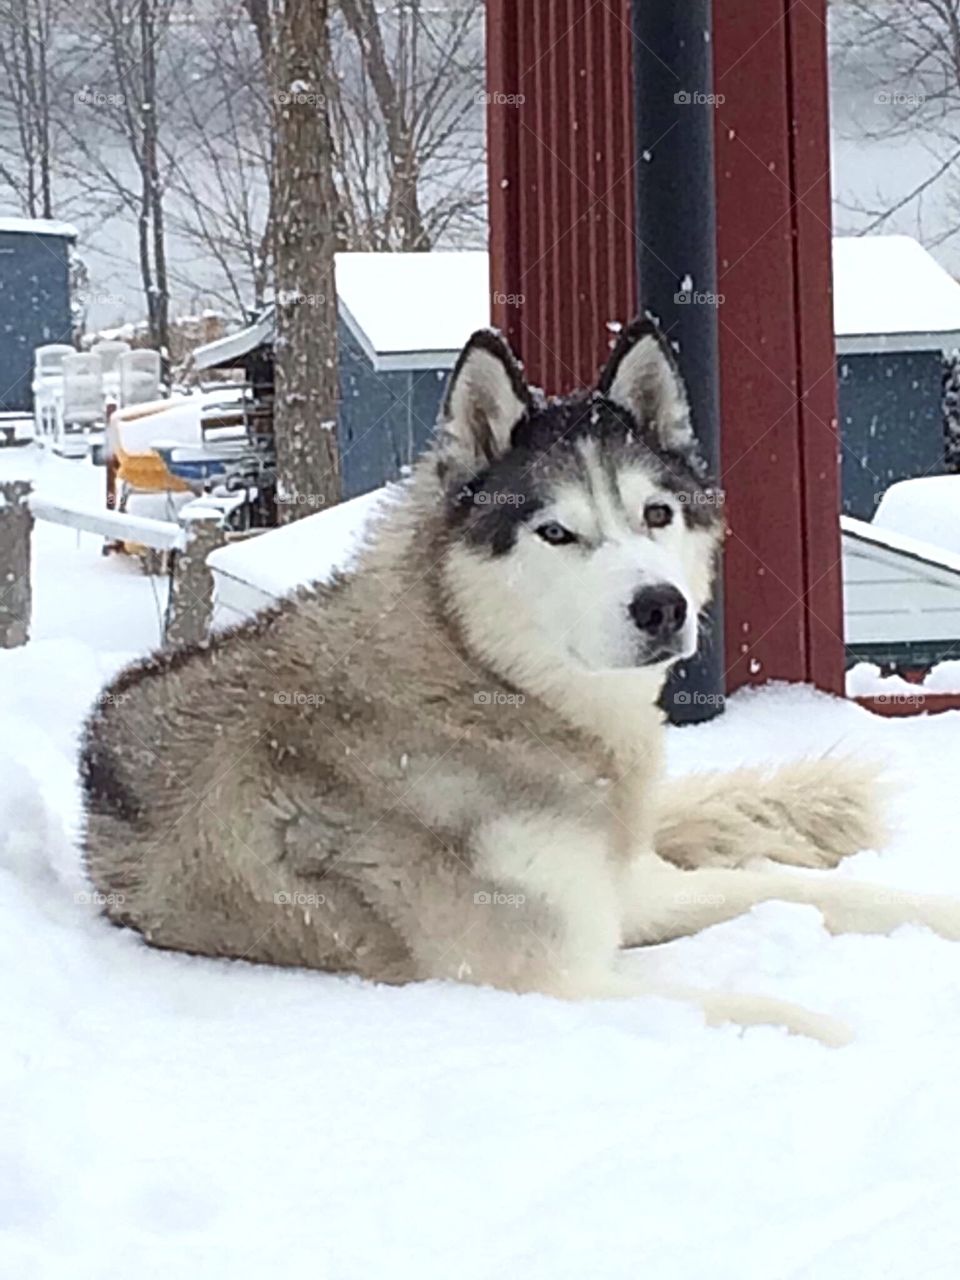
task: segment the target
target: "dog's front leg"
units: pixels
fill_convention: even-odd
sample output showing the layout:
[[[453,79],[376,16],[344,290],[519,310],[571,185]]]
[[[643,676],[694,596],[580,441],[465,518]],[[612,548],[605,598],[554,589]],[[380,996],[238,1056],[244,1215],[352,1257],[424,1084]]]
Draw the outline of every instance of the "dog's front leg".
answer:
[[[960,900],[912,893],[822,875],[783,872],[773,869],[748,870],[723,868],[679,869],[656,857],[641,857],[631,864],[624,880],[623,933],[626,946],[656,943],[692,934],[708,926],[742,915],[757,903],[774,900],[811,905],[819,909],[829,932],[887,934],[906,922],[924,925],[948,939],[960,939]]]
[[[630,967],[635,958],[618,955],[621,922],[618,878],[606,857],[604,841],[577,824],[546,820],[538,815],[512,815],[486,824],[470,843],[471,867],[458,856],[441,865],[434,862],[422,877],[392,884],[382,909],[402,932],[419,978],[455,979],[527,993],[537,992],[565,999],[626,999],[651,996],[696,1005],[710,1024],[778,1025],[833,1045],[847,1043],[848,1031],[829,1017],[774,999],[690,988],[650,979]]]

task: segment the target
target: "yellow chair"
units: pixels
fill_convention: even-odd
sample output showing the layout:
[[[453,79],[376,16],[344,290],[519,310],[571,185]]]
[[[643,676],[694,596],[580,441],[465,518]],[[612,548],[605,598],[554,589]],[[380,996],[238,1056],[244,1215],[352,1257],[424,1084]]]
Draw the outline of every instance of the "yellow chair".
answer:
[[[114,455],[117,479],[134,491],[150,493],[167,492],[191,492],[189,484],[181,478],[170,472],[160,455],[153,450],[133,453],[128,453],[117,443],[114,447]]]
[[[107,506],[123,509],[129,492],[151,494],[192,492],[190,485],[184,480],[170,472],[160,454],[151,449],[128,451],[124,449],[115,423],[108,422],[107,479]],[[151,416],[166,407],[152,404],[139,409],[127,408],[124,412],[124,420],[128,421]],[[115,549],[134,555],[147,555],[149,549],[131,540],[110,544]],[[127,490],[122,497],[117,494],[118,482]]]

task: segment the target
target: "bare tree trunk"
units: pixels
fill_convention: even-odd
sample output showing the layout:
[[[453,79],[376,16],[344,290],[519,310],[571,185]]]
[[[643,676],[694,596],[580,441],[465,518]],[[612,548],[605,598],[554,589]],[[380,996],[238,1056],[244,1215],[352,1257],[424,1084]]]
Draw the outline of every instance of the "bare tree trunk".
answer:
[[[229,298],[237,313],[246,314],[252,301],[257,309],[263,306],[272,283],[272,239],[269,189],[272,155],[272,114],[268,91],[269,25],[265,55],[254,22],[237,24],[235,11],[196,26],[196,48],[193,58],[173,69],[173,86],[177,100],[172,127],[160,141],[161,162],[167,171],[166,190],[173,195],[166,209],[166,224],[212,259],[224,281],[220,297]],[[202,98],[194,89],[199,77],[205,86]],[[177,279],[177,263],[172,263],[171,280]]]
[[[41,217],[49,219],[53,217],[53,209],[51,175],[51,118],[50,114],[48,54],[51,31],[50,12],[41,6],[38,16],[38,58],[37,81],[35,86],[41,196]]]
[[[272,262],[272,249],[274,233],[273,200],[273,184],[271,176],[271,191],[268,211],[262,236],[258,246],[254,261],[253,277],[254,305],[258,310],[263,306],[268,286]]]
[[[90,93],[82,91],[74,96],[89,111],[95,111],[98,128],[93,132],[82,118],[62,117],[61,126],[72,141],[68,173],[81,192],[91,192],[102,198],[105,192],[137,221],[138,261],[148,320],[150,343],[161,350],[165,365],[169,354],[169,286],[165,247],[164,191],[159,162],[159,137],[166,99],[158,82],[158,49],[168,32],[172,0],[99,0],[96,5],[81,11],[85,22],[89,19],[98,61],[110,78],[104,82],[109,92]],[[136,171],[127,176],[128,166],[117,164],[117,146],[129,151]]]
[[[273,210],[276,311],[276,387],[275,420],[279,517],[284,523],[340,499],[340,476],[336,429],[338,399],[335,266],[337,203],[332,170],[332,144],[326,96],[329,62],[329,0],[287,0],[274,9],[271,48],[271,79],[274,114]]]
[[[269,206],[261,239],[255,261],[253,278],[255,306],[262,306],[272,266],[272,257],[275,235],[275,182],[273,178],[271,162]],[[245,0],[246,8],[255,32],[264,74],[267,81],[271,81],[272,47],[272,24],[267,0]]]
[[[12,165],[0,164],[0,176],[16,193],[25,212],[32,217],[52,218],[52,135],[48,54],[53,9],[52,0],[0,0],[0,104],[4,115],[10,114],[19,147]]]
[[[141,172],[141,197],[137,223],[138,231],[138,251],[141,281],[147,307],[147,315],[151,344],[156,346],[156,322],[155,305],[156,293],[154,284],[150,248],[150,203],[146,175]]]
[[[265,71],[269,70],[272,54],[272,26],[268,0],[246,0],[246,8],[255,31],[261,57]]]
[[[386,130],[390,171],[390,191],[387,224],[398,224],[401,229],[400,248],[405,251],[425,251],[431,249],[431,241],[423,220],[419,205],[419,176],[416,144],[386,54],[375,0],[340,0],[340,10],[360,49],[365,71],[369,77]],[[415,38],[419,14],[418,7],[414,2],[411,38]],[[416,50],[409,55],[416,62]]]
[[[34,66],[32,33],[26,8],[24,8],[23,15],[22,38],[23,59],[29,112],[27,130],[29,141],[26,156],[28,165],[27,192],[28,214],[32,217],[38,217],[36,182],[37,152],[36,117],[34,106],[36,71]]]
[[[151,329],[151,340],[161,353],[165,370],[169,359],[169,287],[166,268],[163,204],[158,158],[158,104],[155,45],[157,35],[153,0],[140,0],[139,11],[143,93],[140,106],[142,125],[143,186],[152,242],[153,264],[152,294],[148,301]]]

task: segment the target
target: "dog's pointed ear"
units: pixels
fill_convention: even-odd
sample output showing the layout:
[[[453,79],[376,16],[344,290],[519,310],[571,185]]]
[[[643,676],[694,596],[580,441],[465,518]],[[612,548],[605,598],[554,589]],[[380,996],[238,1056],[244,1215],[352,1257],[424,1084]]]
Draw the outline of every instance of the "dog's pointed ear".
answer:
[[[645,317],[636,320],[623,330],[601,375],[598,387],[600,394],[611,403],[629,412],[642,429],[654,433],[661,448],[688,451],[695,443],[685,387],[673,354],[665,337],[652,319]]]
[[[469,339],[459,357],[448,384],[443,405],[441,429],[448,441],[471,460],[482,463],[492,461],[508,447],[513,428],[532,409],[532,398],[519,365],[503,337],[493,329],[476,331]]]

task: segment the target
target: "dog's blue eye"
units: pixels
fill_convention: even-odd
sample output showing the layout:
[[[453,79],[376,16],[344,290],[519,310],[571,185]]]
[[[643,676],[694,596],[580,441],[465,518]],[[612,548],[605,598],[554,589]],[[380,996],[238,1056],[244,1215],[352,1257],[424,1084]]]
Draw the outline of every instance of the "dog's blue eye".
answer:
[[[542,539],[552,545],[559,545],[573,542],[577,540],[575,535],[557,522],[550,522],[538,527],[535,531]]]
[[[671,524],[674,514],[672,509],[667,503],[651,503],[645,508],[644,517],[646,524],[651,528],[664,528]]]

